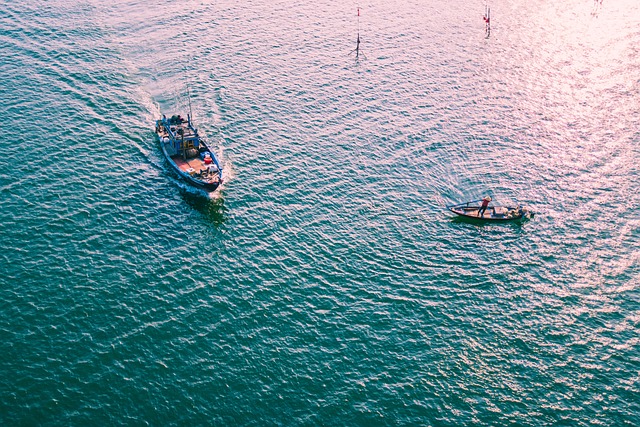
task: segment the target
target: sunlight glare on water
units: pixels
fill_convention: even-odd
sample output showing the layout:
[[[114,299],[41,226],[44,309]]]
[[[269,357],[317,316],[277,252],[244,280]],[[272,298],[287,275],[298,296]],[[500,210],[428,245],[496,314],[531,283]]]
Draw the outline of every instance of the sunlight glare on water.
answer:
[[[101,2],[18,0],[7,3],[0,18],[1,104],[8,140],[0,164],[0,348],[1,354],[0,425],[112,424],[253,425],[514,425],[637,426],[638,369],[639,203],[640,3],[630,0],[507,1],[413,0],[355,2],[136,0]],[[162,114],[184,113],[191,108],[197,126],[219,152],[225,171],[225,185],[212,195],[199,194],[174,175],[153,136],[154,121]],[[537,213],[529,222],[496,225],[455,219],[444,206],[488,195],[498,204],[524,203]],[[482,14],[491,7],[491,33],[487,38]],[[361,56],[353,54],[359,32]]]

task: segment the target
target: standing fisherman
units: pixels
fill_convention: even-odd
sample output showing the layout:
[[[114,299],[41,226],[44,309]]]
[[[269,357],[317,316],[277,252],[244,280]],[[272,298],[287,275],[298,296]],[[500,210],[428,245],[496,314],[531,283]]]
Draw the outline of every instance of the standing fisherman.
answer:
[[[478,215],[479,217],[483,217],[484,214],[488,206],[488,205],[491,201],[492,200],[490,196],[485,196],[487,197],[484,197],[480,208],[478,211]]]

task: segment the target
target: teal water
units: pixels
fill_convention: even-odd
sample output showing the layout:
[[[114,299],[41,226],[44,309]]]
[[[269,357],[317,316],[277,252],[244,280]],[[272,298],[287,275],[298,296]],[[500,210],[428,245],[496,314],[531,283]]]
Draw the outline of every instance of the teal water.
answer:
[[[4,134],[0,164],[0,425],[215,425],[636,426],[639,421],[640,228],[639,188],[640,5],[635,0],[491,1],[492,34],[484,39],[484,2],[400,0],[360,2],[361,61],[352,55],[358,30],[355,2],[234,1],[135,1],[17,0],[4,5],[0,20],[0,105]],[[171,172],[153,138],[153,122],[161,113],[186,112],[188,86],[195,120],[220,152],[228,179],[220,193],[205,195],[186,188]],[[499,202],[523,202],[538,213],[534,220],[520,225],[482,225],[454,220],[443,206],[492,193]]]

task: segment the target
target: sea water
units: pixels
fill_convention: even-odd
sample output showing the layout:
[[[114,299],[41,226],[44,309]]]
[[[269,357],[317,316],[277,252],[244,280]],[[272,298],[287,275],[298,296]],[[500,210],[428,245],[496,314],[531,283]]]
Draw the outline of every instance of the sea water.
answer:
[[[0,425],[221,425],[630,426],[639,425],[639,229],[640,5],[636,0],[386,1],[197,0],[141,1],[14,0],[5,4],[0,18],[0,82],[3,152],[0,158]],[[154,121],[163,114],[189,113],[223,159],[227,182],[213,196],[193,191],[173,174],[154,138]],[[533,220],[520,224],[494,225],[458,221],[444,206],[492,195],[496,204],[524,204],[537,213]],[[491,7],[491,32],[487,38],[483,13]]]

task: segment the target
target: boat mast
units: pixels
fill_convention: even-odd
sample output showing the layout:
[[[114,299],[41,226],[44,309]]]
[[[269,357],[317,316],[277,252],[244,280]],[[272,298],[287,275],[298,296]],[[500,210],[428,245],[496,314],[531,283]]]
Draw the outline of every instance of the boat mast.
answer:
[[[192,112],[191,102],[190,97],[190,90],[189,86],[187,86],[188,96],[189,113],[188,118],[189,124],[191,124]]]

